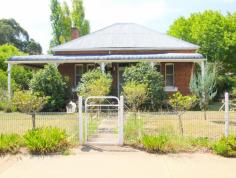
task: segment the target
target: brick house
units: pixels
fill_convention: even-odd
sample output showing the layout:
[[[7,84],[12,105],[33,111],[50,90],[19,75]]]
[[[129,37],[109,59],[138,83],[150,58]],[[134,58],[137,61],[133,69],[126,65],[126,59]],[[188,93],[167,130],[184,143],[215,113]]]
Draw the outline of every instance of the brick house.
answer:
[[[200,54],[196,52],[199,46],[190,43],[152,30],[140,25],[131,23],[117,23],[87,35],[80,37],[77,29],[72,27],[72,40],[64,44],[52,48],[53,54],[50,55],[14,56],[8,60],[8,81],[9,92],[10,94],[10,73],[11,65],[19,64],[37,67],[41,67],[48,63],[52,63],[58,66],[58,69],[62,75],[69,76],[71,89],[74,89],[80,81],[82,74],[96,67],[100,67],[103,72],[110,72],[113,78],[112,91],[112,95],[119,96],[122,88],[123,74],[125,67],[129,66],[138,62],[146,61],[151,63],[149,64],[164,75],[165,85],[164,91],[169,92],[174,92],[179,91],[184,94],[189,94],[189,84],[192,73],[193,73],[195,64],[201,64],[201,67],[204,67],[204,57]]]

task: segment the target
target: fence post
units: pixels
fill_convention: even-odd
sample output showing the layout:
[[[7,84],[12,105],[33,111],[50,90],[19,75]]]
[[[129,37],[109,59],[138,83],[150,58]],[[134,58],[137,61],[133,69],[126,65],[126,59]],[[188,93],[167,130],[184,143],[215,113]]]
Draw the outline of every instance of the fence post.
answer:
[[[118,139],[119,145],[123,145],[123,136],[124,128],[123,130],[124,118],[124,109],[123,111],[124,107],[123,109],[124,105],[124,97],[122,96],[120,96],[119,109],[119,141]]]
[[[35,121],[35,114],[36,116],[35,111],[33,111],[32,114],[32,129],[35,129],[36,126]]]
[[[79,143],[82,144],[83,144],[83,122],[82,111],[83,107],[82,102],[82,96],[79,96]]]
[[[225,136],[228,136],[229,134],[229,95],[227,91],[225,94]]]

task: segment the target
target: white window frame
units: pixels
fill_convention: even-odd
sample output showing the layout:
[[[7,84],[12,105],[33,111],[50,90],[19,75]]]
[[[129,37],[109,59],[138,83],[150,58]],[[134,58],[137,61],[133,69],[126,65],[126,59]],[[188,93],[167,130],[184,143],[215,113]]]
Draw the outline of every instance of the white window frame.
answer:
[[[89,71],[89,66],[93,66],[95,70],[95,64],[87,64],[86,66],[86,70]]]
[[[167,87],[174,87],[175,85],[175,73],[174,64],[172,63],[166,63],[165,66],[165,86]],[[169,85],[167,86],[167,79],[166,81],[167,77],[167,66],[173,66],[173,85]]]
[[[75,64],[75,68],[74,72],[75,70],[74,77],[74,83],[76,87],[77,85],[78,84],[76,80],[77,76],[77,69],[76,71],[77,67],[78,66],[82,66],[82,75],[84,72],[84,68],[83,64]]]

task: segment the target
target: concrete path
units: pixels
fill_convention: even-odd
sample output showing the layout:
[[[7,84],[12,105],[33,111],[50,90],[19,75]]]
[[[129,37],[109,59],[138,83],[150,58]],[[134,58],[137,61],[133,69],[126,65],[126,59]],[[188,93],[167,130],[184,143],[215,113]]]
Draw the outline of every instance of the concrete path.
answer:
[[[118,121],[117,117],[114,116],[112,117],[102,119],[101,123],[100,124],[97,129],[96,133],[92,134],[94,135],[89,136],[88,141],[90,144],[99,143],[113,144],[117,144],[118,140]]]
[[[203,154],[199,153],[191,154],[177,154],[161,155],[149,154],[145,152],[134,150],[130,148],[126,148],[112,147],[108,148],[94,147],[84,147],[74,151],[76,152],[72,155],[66,156],[47,156],[43,157],[35,156],[13,156],[10,165],[8,156],[8,161],[4,160],[5,158],[0,158],[0,167],[5,169],[0,169],[0,178],[81,178],[158,178],[232,178],[236,178],[236,159],[224,158],[210,154]]]

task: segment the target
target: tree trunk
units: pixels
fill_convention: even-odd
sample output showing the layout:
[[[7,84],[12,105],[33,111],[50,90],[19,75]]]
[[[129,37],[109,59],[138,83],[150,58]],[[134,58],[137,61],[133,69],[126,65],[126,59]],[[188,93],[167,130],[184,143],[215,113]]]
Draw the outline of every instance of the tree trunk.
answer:
[[[206,109],[204,109],[204,120],[207,120]]]
[[[183,131],[184,133],[183,128],[183,123],[181,118],[181,114],[178,114],[179,127],[181,135],[183,136]]]

